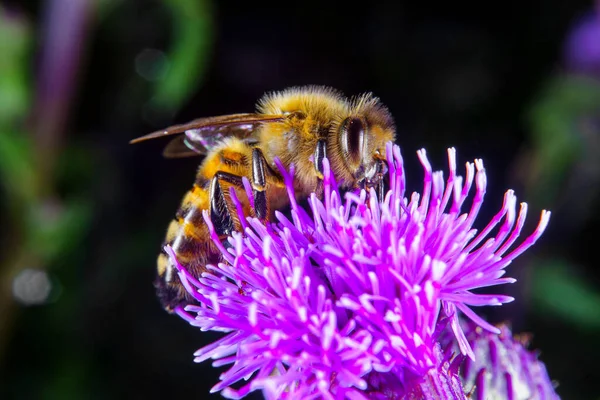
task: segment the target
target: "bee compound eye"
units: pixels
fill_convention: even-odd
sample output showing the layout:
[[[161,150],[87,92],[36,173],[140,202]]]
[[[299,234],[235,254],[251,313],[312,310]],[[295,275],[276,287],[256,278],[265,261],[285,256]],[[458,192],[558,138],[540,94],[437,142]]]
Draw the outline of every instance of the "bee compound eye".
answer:
[[[362,119],[355,117],[349,117],[342,123],[341,127],[340,144],[344,153],[348,155],[354,162],[358,162],[361,158],[362,155],[365,137],[365,125]]]

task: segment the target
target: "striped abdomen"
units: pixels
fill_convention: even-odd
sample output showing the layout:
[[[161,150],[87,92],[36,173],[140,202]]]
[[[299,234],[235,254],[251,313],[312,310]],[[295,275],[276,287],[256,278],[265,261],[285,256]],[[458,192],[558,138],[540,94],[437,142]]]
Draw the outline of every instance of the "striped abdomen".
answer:
[[[209,208],[208,187],[210,183],[206,181],[202,187],[196,184],[185,196],[174,220],[170,223],[163,246],[170,245],[176,255],[178,262],[188,270],[193,276],[198,277],[206,270],[205,265],[210,264],[217,264],[220,260],[220,253],[210,238],[208,227],[203,219],[202,212]],[[171,311],[177,306],[184,303],[188,304],[194,302],[193,298],[189,295],[181,283],[177,274],[177,269],[172,265],[163,248],[157,259],[158,275],[155,285],[158,296],[164,308]]]
[[[210,196],[211,182],[218,171],[228,172],[237,176],[247,176],[250,170],[251,148],[246,144],[238,140],[227,140],[219,148],[207,155],[198,171],[195,184],[191,190],[186,193],[174,220],[170,223],[163,246],[170,245],[176,255],[178,262],[190,272],[194,277],[199,278],[206,269],[207,264],[217,265],[221,260],[221,254],[210,237],[210,233],[203,216],[203,210],[210,210]],[[157,259],[158,275],[155,284],[158,296],[164,308],[171,311],[179,305],[188,304],[197,302],[187,292],[180,281],[176,269],[163,249]],[[246,214],[250,212],[247,198],[243,189],[237,187],[236,192]],[[234,207],[231,207],[233,221],[236,229],[240,226]],[[223,183],[223,190],[225,197],[229,200],[229,185]]]

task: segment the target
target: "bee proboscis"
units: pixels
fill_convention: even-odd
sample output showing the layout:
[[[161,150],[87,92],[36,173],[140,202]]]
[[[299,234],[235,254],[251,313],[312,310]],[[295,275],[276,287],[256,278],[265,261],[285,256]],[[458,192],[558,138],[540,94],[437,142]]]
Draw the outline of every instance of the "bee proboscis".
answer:
[[[307,86],[266,94],[258,103],[257,112],[201,118],[135,139],[131,143],[167,136],[176,135],[165,148],[164,155],[171,158],[204,155],[191,190],[187,192],[174,219],[169,226],[165,240],[172,248],[178,260],[192,275],[199,277],[209,263],[214,265],[221,260],[220,252],[212,241],[202,211],[207,210],[216,231],[223,238],[241,227],[228,190],[233,187],[246,215],[251,215],[266,221],[272,217],[273,211],[286,205],[288,200],[282,177],[273,160],[278,157],[285,168],[295,164],[294,186],[297,196],[301,198],[322,190],[323,160],[327,156],[332,171],[340,186],[345,188],[372,187],[382,194],[382,177],[385,171],[385,144],[396,139],[393,120],[387,108],[375,97],[369,93],[349,99],[331,88],[316,86]],[[158,257],[158,276],[155,283],[158,296],[164,308],[171,312],[178,306],[195,302],[182,285],[170,260],[163,250]],[[247,177],[252,187],[254,206],[251,210],[243,185],[242,177]]]

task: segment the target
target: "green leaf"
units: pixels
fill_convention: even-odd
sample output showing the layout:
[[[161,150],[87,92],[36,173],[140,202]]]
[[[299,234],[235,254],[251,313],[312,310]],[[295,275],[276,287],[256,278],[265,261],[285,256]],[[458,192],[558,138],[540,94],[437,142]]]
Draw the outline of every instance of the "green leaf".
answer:
[[[541,192],[546,200],[554,201],[561,191],[561,185],[586,146],[586,142],[582,129],[582,123],[591,116],[596,116],[600,110],[600,83],[589,78],[574,76],[559,76],[549,82],[547,86],[533,105],[528,116],[531,129],[531,136],[535,175],[535,179],[532,179],[529,198],[540,197]]]
[[[30,89],[28,73],[30,69],[31,33],[30,27],[26,20],[16,15],[9,15],[0,6],[0,51],[0,126],[10,126],[18,119],[23,118],[30,105]]]
[[[212,43],[213,27],[211,5],[209,0],[165,0],[165,4],[171,12],[173,24],[172,46],[167,54],[169,66],[163,78],[156,81],[153,98],[150,103],[153,110],[170,113],[178,109],[185,100],[189,97],[202,81],[206,70]]]
[[[14,204],[32,204],[35,198],[37,187],[37,180],[34,163],[31,141],[25,136],[10,130],[0,128],[0,176],[2,184],[6,191],[8,200]]]

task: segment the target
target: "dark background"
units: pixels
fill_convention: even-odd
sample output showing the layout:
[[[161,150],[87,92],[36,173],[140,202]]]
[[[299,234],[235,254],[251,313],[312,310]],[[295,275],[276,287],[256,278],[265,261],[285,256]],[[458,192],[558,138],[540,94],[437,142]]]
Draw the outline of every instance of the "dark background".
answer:
[[[366,1],[354,4],[307,0],[300,2],[252,2],[193,0],[51,0],[43,2],[7,1],[0,3],[0,366],[0,399],[209,398],[208,389],[218,381],[218,370],[193,363],[193,351],[215,338],[162,311],[154,295],[155,261],[167,224],[193,180],[198,159],[168,160],[161,158],[162,141],[130,146],[128,140],[170,124],[198,117],[250,111],[263,92],[304,84],[325,84],[351,95],[372,90],[392,110],[408,171],[409,189],[419,191],[422,174],[414,152],[425,146],[435,168],[445,168],[445,148],[456,145],[460,163],[479,157],[485,160],[490,185],[478,227],[500,207],[503,192],[510,187],[530,206],[530,231],[542,207],[554,211],[548,231],[536,246],[507,269],[520,282],[497,290],[517,297],[516,301],[486,314],[494,322],[510,319],[516,332],[534,332],[533,341],[564,399],[598,399],[600,374],[600,275],[598,264],[600,153],[600,19],[591,1],[455,2]]]

